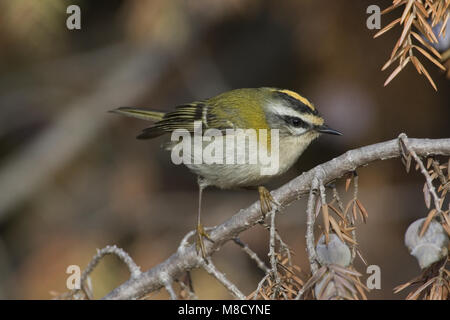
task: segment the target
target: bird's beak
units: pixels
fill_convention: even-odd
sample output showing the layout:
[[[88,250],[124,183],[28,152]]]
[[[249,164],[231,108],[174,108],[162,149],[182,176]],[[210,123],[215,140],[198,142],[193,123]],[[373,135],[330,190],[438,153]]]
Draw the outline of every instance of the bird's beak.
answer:
[[[336,130],[332,129],[326,125],[319,125],[321,126],[316,126],[315,130],[318,132],[323,133],[335,135],[342,135],[342,133]]]

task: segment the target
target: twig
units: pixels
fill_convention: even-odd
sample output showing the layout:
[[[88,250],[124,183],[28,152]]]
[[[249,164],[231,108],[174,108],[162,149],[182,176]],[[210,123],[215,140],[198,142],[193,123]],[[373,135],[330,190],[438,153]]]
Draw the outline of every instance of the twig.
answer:
[[[288,245],[284,242],[275,227],[275,239],[279,242],[280,248],[280,252],[283,250],[286,254],[288,258],[289,265],[292,265],[292,259],[290,250]],[[260,223],[263,227],[270,231],[271,226],[269,225],[265,222],[260,222]]]
[[[100,261],[105,255],[113,254],[117,256],[120,260],[124,262],[128,268],[129,272],[130,272],[131,278],[137,278],[141,274],[141,270],[135,263],[131,257],[122,249],[114,245],[112,246],[106,246],[105,248],[98,250],[96,255],[91,260],[86,268],[83,272],[81,278],[81,284],[83,284],[86,280],[89,275],[94,269]]]
[[[187,270],[198,267],[199,259],[194,245],[190,245],[183,250],[179,250],[161,264],[143,273],[138,277],[127,281],[108,294],[104,299],[130,299],[140,297],[164,286],[159,277],[160,272],[166,272],[175,280]],[[320,179],[325,183],[335,180],[347,173],[355,170],[359,167],[370,163],[376,160],[384,160],[401,156],[401,152],[398,146],[398,138],[388,141],[371,145],[348,151],[342,155],[319,166],[323,174]],[[213,245],[208,246],[206,254],[210,255],[225,244],[229,240],[233,239],[240,233],[251,228],[259,222],[261,215],[259,200],[247,208],[240,211],[222,224],[217,226],[210,232],[210,236],[214,241]],[[295,178],[278,189],[271,192],[272,196],[285,207],[296,200],[302,195],[310,192],[312,182],[316,174],[317,166]],[[444,139],[408,139],[409,145],[418,155],[427,156],[431,154],[450,156],[450,138]]]
[[[438,213],[442,216],[443,212],[440,206],[440,202],[431,178],[425,166],[422,161],[414,150],[409,143],[408,138],[403,132],[399,136],[400,144],[404,143],[403,144],[406,149],[410,155],[414,158],[415,162],[419,165],[421,172],[424,176],[428,187],[428,192],[432,195],[435,207]],[[404,151],[401,144],[400,146],[401,152],[405,152]],[[404,156],[407,157],[406,153]]]
[[[276,230],[276,237],[279,242],[280,246],[280,253],[283,249],[284,250],[287,256],[289,265],[291,266],[292,265],[292,261],[291,252],[289,247],[282,239],[278,232]]]
[[[276,237],[275,220],[276,212],[277,211],[273,210],[270,214],[271,221],[270,228],[269,254],[268,254],[270,258],[271,268],[270,273],[273,275],[275,283],[275,290],[273,291],[272,298],[275,297],[278,292],[279,286],[281,282],[278,272],[277,263],[277,257],[275,249],[276,242],[275,244]]]
[[[353,180],[354,189],[353,198],[356,202],[356,199],[358,199],[359,186],[358,181],[359,183],[359,178],[356,172],[356,170],[353,174]]]
[[[318,269],[318,265],[316,260],[317,258],[315,248],[314,232],[315,216],[314,210],[316,199],[316,192],[319,182],[316,174],[313,179],[311,184],[307,207],[307,220],[306,241],[309,263],[310,263],[311,273],[314,274]]]
[[[351,232],[352,240],[355,242],[351,244],[352,249],[351,252],[351,264],[353,264],[353,262],[358,252],[356,242],[357,244],[356,234],[355,221],[352,215],[351,214],[347,214],[347,216],[344,216],[344,220],[347,225],[347,222],[352,229]],[[333,198],[337,204],[339,209],[342,214],[346,213],[345,212],[344,206],[339,194],[335,185],[332,186],[333,194]],[[357,183],[353,185],[357,188],[358,181]],[[361,258],[364,262],[364,260],[361,255]]]
[[[192,300],[197,300],[198,298],[195,293],[192,287],[191,277],[189,271],[187,272],[188,284],[187,286],[183,281],[179,280],[176,280],[179,284],[183,292],[184,290],[187,294],[187,299]]]
[[[208,259],[208,263],[202,261],[202,266],[208,273],[216,278],[234,297],[241,300],[245,300],[246,298],[244,294],[230,281],[226,278],[226,276],[217,269],[214,265],[210,259]]]
[[[355,242],[351,244],[351,262],[352,264],[356,256],[357,251],[357,247],[356,242],[357,244],[356,232],[356,228],[353,228],[355,225],[355,217],[349,212],[348,216],[350,219],[350,226],[354,229],[351,232],[352,240]],[[358,199],[359,183],[358,185],[359,179],[359,178],[356,172],[356,170],[353,174],[353,184],[354,188],[353,201],[357,201],[355,200]],[[364,259],[360,258],[364,261]]]
[[[264,284],[267,280],[270,275],[268,272],[261,280],[258,284],[257,287],[257,289],[255,291],[252,299],[255,300],[257,299],[258,295],[261,291]]]
[[[305,292],[306,291],[303,286],[299,291],[297,295],[294,300],[300,300]]]
[[[333,197],[338,205],[339,210],[343,213],[344,211],[344,206],[342,201],[337,190],[337,189],[335,185],[332,186],[333,193]]]
[[[249,248],[247,244],[243,242],[238,238],[234,238],[233,241],[242,248],[243,251],[253,260],[254,260],[259,268],[266,273],[268,273],[270,270],[266,265],[258,256],[254,251]]]
[[[319,181],[319,185],[320,201],[322,209],[323,219],[324,219],[325,235],[326,243],[328,243],[329,239],[329,218],[328,207],[326,199],[326,192],[325,187],[322,181],[320,179]]]
[[[117,256],[120,260],[126,264],[130,273],[130,278],[134,279],[138,277],[141,273],[140,269],[135,263],[131,257],[122,249],[114,245],[112,246],[106,246],[105,248],[98,250],[96,255],[92,258],[88,265],[83,272],[81,276],[80,283],[81,289],[85,294],[88,299],[92,299],[92,290],[90,285],[86,286],[86,282],[89,282],[89,276],[93,271],[102,258],[106,255],[113,254]]]
[[[177,296],[174,290],[170,281],[166,281],[168,282],[165,282],[164,286],[166,290],[169,294],[171,300],[178,300]]]
[[[178,247],[177,251],[181,253],[190,245],[188,241],[196,232],[196,230],[191,230],[185,235],[180,243],[179,247]]]

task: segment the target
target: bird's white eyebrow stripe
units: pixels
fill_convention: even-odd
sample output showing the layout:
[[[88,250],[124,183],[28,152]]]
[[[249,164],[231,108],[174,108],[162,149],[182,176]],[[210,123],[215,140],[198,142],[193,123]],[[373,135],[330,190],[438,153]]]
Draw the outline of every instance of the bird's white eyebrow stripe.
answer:
[[[279,117],[294,117],[299,118],[305,122],[311,125],[322,125],[324,121],[321,117],[313,114],[307,113],[302,113],[281,103],[272,103],[267,106],[269,111],[270,112],[275,115]]]
[[[302,114],[293,109],[289,107],[287,107],[281,104],[271,104],[271,111],[276,114],[280,116],[286,116],[293,117],[302,118]]]

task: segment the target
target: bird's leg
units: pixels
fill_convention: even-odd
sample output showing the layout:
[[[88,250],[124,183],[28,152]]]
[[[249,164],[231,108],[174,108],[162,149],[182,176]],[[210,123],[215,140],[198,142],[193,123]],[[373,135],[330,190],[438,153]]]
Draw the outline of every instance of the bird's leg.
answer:
[[[280,205],[279,204],[272,196],[270,192],[263,186],[259,186],[258,189],[260,199],[260,203],[261,213],[264,220],[266,215],[270,210],[271,212],[273,208],[272,203],[276,206]]]
[[[202,181],[200,177],[198,178],[199,192],[199,202],[198,209],[197,230],[197,234],[196,232],[197,239],[196,244],[197,254],[200,250],[202,255],[202,256],[206,261],[206,251],[205,246],[203,241],[203,237],[204,237],[210,241],[213,242],[213,241],[204,229],[202,224],[201,223],[201,210],[202,196],[203,190],[206,186]]]

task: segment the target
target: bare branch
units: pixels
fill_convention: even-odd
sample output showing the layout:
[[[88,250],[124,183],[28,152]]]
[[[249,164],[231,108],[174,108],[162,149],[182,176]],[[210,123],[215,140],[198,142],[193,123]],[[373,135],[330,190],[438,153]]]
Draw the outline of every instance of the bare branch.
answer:
[[[188,300],[198,300],[198,298],[192,288],[190,275],[188,271],[188,278],[189,284],[187,285],[182,281],[177,281],[179,284],[182,290],[182,293],[184,292]],[[183,297],[183,295],[182,294],[179,296]]]
[[[227,279],[225,275],[218,270],[214,265],[210,259],[208,259],[208,264],[203,261],[202,262],[202,266],[208,273],[216,278],[234,297],[241,300],[245,300],[246,298],[245,296],[232,282]]]
[[[96,255],[92,259],[86,268],[83,272],[81,278],[81,284],[83,285],[87,278],[97,265],[100,261],[105,255],[113,254],[115,255],[126,264],[130,272],[131,278],[137,278],[141,274],[141,270],[135,263],[131,257],[122,249],[114,245],[112,246],[108,246],[98,251]]]
[[[165,286],[164,284],[166,290],[169,294],[171,300],[176,300],[178,299],[176,294],[174,290],[170,281],[169,281],[165,283]]]
[[[292,259],[290,250],[288,245],[284,242],[275,227],[275,238],[279,243],[280,247],[279,250],[280,254],[283,250],[285,252],[288,258],[288,261],[291,266],[292,264]],[[270,231],[271,226],[264,222],[261,223],[261,220],[260,223],[260,224]]]
[[[268,272],[261,280],[258,284],[257,289],[249,296],[254,300],[258,299],[257,298],[259,293],[262,292],[262,289],[264,285],[268,279],[270,275]]]
[[[251,259],[255,261],[258,267],[266,273],[270,272],[269,271],[269,269],[264,262],[260,259],[256,253],[249,248],[247,244],[243,242],[238,238],[234,238],[233,241],[242,248],[242,249]]]
[[[357,247],[356,242],[357,244],[356,232],[356,228],[351,231],[352,238],[354,242],[351,246],[351,260],[353,264],[353,262],[356,256],[357,251]],[[354,182],[354,193],[353,198],[355,202],[358,198],[358,194],[359,186],[358,184],[359,178],[355,171],[353,176]],[[355,226],[355,217],[350,213],[349,213],[347,218],[348,218],[350,222],[350,226],[353,227]]]
[[[412,147],[411,147],[407,137],[406,134],[403,133],[398,136],[402,144],[403,143],[408,152],[414,159],[419,166],[422,174],[424,175],[428,189],[429,193],[433,196],[434,205],[437,211],[440,215],[442,215],[442,211],[439,198],[437,194],[430,175],[429,174],[425,166],[422,161]]]
[[[275,235],[277,239],[279,242],[280,248],[279,250],[280,254],[283,250],[285,252],[288,259],[289,266],[290,265],[292,265],[292,261],[291,252],[289,246],[283,241],[281,237],[275,229]]]
[[[309,196],[307,207],[307,223],[306,240],[308,256],[309,261],[312,275],[318,270],[318,265],[316,260],[317,258],[315,250],[314,232],[315,216],[314,209],[316,200],[316,196],[317,188],[319,183],[316,175],[313,179],[310,191]]]
[[[181,250],[179,250],[161,264],[122,284],[107,295],[103,299],[130,299],[140,297],[164,286],[159,276],[160,272],[165,272],[173,279],[177,279],[186,271],[200,266],[201,261],[193,244]],[[397,139],[396,139],[351,150],[338,157],[320,165],[321,179],[325,184],[374,161],[400,157],[401,153]],[[252,227],[260,221],[261,214],[259,200],[249,207],[240,211],[222,224],[216,227],[209,233],[214,243],[206,245],[206,255],[211,255],[228,241],[236,238],[238,234]],[[301,196],[310,192],[312,182],[316,173],[317,167],[304,173],[272,192],[272,196],[284,207],[297,200]],[[450,156],[450,138],[444,139],[408,139],[409,145],[418,156],[439,155]]]
[[[124,250],[114,245],[112,246],[107,246],[103,249],[97,250],[97,254],[91,260],[86,268],[83,272],[81,276],[80,283],[81,288],[72,292],[72,296],[76,296],[81,290],[85,295],[88,299],[92,299],[93,295],[89,276],[93,271],[100,261],[105,255],[113,254],[115,255],[126,264],[130,273],[130,278],[133,279],[138,277],[141,273],[140,269],[133,260]]]
[[[273,293],[273,298],[277,293],[278,287],[280,284],[280,279],[277,268],[277,256],[275,250],[275,240],[276,235],[275,226],[275,221],[276,211],[274,210],[273,209],[270,215],[271,220],[270,229],[269,253],[269,254],[271,266],[271,270],[270,271],[274,278],[275,282],[275,288],[276,288]]]

